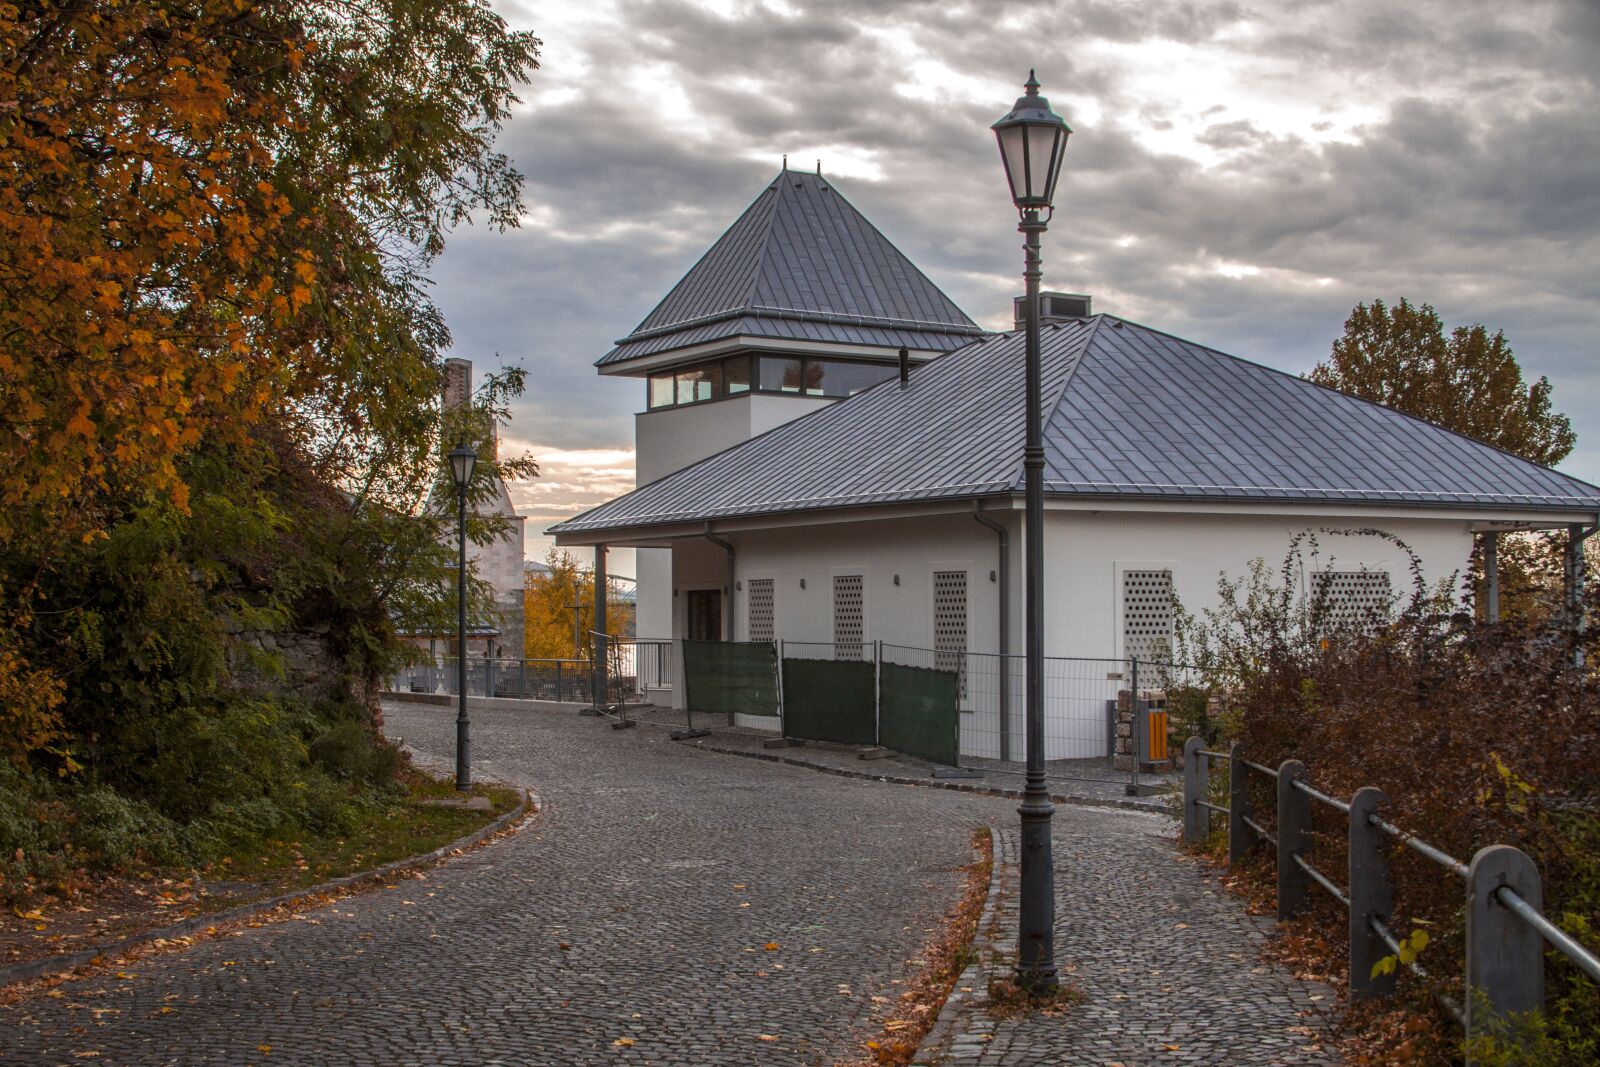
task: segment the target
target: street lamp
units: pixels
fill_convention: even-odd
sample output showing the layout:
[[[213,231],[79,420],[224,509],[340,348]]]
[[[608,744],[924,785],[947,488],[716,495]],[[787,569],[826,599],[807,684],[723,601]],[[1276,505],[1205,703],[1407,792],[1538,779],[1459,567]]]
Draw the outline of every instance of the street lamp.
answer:
[[[462,440],[448,455],[451,475],[457,492],[458,510],[458,688],[459,700],[457,721],[456,770],[456,789],[463,791],[471,787],[469,721],[467,703],[467,638],[466,521],[467,491],[472,478],[477,458],[477,453]]]
[[[1038,93],[1039,85],[1032,70],[1022,97],[1017,100],[1011,112],[993,125],[1025,243],[1025,300],[1026,438],[1024,454],[1025,488],[1026,779],[1019,812],[1021,824],[1021,897],[1016,970],[1019,986],[1035,992],[1049,991],[1058,983],[1053,947],[1054,902],[1051,821],[1053,812],[1044,771],[1043,688],[1043,464],[1039,330],[1040,238],[1053,212],[1053,194],[1070,128]]]

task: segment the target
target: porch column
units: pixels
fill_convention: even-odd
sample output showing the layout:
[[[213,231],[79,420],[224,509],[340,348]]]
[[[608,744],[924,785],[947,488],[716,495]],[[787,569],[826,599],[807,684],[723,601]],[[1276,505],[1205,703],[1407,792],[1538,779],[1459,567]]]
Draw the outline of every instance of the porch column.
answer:
[[[1500,586],[1497,549],[1498,545],[1498,534],[1491,530],[1479,535],[1482,552],[1482,570],[1484,585],[1484,621],[1492,624],[1500,622]]]
[[[597,708],[607,703],[607,592],[606,561],[607,545],[597,543],[595,550],[593,601],[594,609],[593,641],[595,662],[593,703]]]

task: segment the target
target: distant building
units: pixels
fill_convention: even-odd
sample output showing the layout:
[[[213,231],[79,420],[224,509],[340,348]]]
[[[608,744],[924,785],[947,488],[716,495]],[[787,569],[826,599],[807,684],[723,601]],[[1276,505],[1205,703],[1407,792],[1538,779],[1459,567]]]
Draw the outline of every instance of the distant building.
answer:
[[[489,582],[494,590],[495,609],[492,618],[468,618],[468,657],[521,658],[524,652],[524,517],[518,515],[503,479],[496,477],[494,501],[477,506],[473,515],[502,517],[510,523],[505,536],[485,546],[468,542],[467,553],[478,577]],[[472,363],[467,359],[452,358],[445,361],[442,401],[445,411],[469,403],[472,393]],[[410,639],[440,655],[454,655],[456,635],[453,629],[443,634],[411,633]],[[496,460],[498,450],[498,425],[494,426],[480,459]],[[455,502],[430,497],[426,508],[431,512],[448,511],[454,515]],[[453,522],[449,527],[448,542],[453,547],[457,543]]]

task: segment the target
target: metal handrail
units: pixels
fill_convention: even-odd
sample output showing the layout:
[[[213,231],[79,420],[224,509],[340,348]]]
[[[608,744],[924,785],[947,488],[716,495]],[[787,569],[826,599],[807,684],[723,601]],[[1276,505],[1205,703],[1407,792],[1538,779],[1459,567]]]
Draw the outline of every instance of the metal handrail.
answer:
[[[1248,815],[1242,815],[1242,821],[1264,839],[1276,845],[1277,841],[1276,835],[1263,828]]]
[[[1245,766],[1275,779],[1279,776],[1279,771],[1261,764],[1255,763],[1248,760],[1240,760]]]
[[[1196,804],[1213,811],[1223,814],[1229,814],[1229,808],[1222,806],[1203,800],[1197,798],[1195,801]]]
[[[1201,749],[1197,750],[1198,754],[1203,756],[1220,759],[1232,759],[1232,754]]]
[[[1312,797],[1347,814],[1351,811],[1349,804],[1316,789],[1302,779],[1295,779],[1292,784],[1296,788]]]
[[[1495,891],[1496,899],[1537,931],[1555,948],[1596,981],[1600,981],[1600,960],[1545,917],[1508,886],[1501,886]]]
[[[1384,833],[1397,839],[1403,844],[1429,859],[1455,873],[1464,880],[1469,880],[1469,868],[1458,860],[1382,819],[1373,813],[1367,817],[1369,824]]]
[[[1301,869],[1339,901],[1347,908],[1350,906],[1350,900],[1347,894],[1341,890],[1323,874],[1301,856],[1297,854],[1293,856],[1294,861]]]

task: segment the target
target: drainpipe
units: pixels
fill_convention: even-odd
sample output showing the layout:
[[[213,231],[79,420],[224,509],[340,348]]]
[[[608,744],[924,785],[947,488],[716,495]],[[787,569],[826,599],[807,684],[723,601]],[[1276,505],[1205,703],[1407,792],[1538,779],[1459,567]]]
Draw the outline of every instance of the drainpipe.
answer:
[[[714,534],[710,522],[705,522],[704,537],[725,551],[727,563],[727,573],[725,591],[726,598],[723,625],[724,640],[730,641],[734,640],[734,597],[735,575],[735,549],[732,543]]]
[[[999,674],[999,742],[1000,760],[1005,761],[1010,759],[1009,686],[1010,625],[1009,534],[1006,527],[982,514],[981,501],[973,500],[973,513],[975,520],[996,532],[998,544],[999,617],[998,632],[1001,668]]]
[[[901,389],[907,388],[909,381],[910,364],[908,351],[907,347],[901,347],[898,352],[899,385]]]

